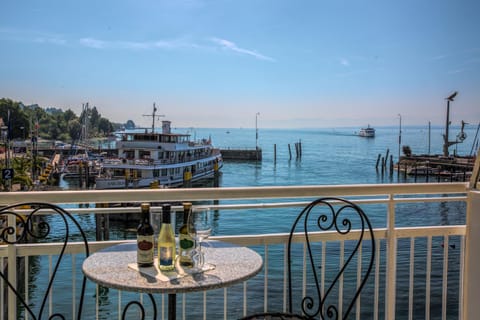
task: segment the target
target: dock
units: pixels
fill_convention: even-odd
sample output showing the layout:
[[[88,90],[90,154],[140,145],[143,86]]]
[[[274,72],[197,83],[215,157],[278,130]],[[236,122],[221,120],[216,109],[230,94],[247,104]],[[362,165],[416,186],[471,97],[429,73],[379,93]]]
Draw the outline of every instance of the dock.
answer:
[[[224,160],[232,160],[253,161],[261,161],[262,159],[262,150],[261,148],[251,149],[233,149],[227,148],[229,149],[220,149],[220,151]]]

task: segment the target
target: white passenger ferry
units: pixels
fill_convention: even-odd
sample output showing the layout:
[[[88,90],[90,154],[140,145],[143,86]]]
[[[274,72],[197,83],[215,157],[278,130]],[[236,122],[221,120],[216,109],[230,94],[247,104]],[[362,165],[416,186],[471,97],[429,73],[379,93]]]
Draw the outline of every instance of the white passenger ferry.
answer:
[[[359,136],[364,137],[375,137],[375,129],[371,127],[369,124],[367,128],[362,128],[359,132]]]
[[[136,133],[123,133],[121,139],[116,143],[118,151],[118,158],[103,158],[100,174],[95,179],[96,189],[111,189],[157,187],[179,187],[204,178],[212,178],[220,169],[223,165],[223,160],[219,149],[214,148],[210,138],[199,141],[192,141],[189,134],[171,133],[171,121],[162,121],[162,133],[156,133],[152,127],[152,132]],[[154,108],[154,118],[156,109]]]

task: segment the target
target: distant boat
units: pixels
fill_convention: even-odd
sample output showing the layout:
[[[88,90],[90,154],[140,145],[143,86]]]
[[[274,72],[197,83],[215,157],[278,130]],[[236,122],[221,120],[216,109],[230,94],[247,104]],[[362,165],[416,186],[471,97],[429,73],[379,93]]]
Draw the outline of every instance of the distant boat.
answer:
[[[360,130],[358,135],[362,137],[375,137],[375,129],[370,127],[370,125],[369,124],[367,128],[363,128]]]

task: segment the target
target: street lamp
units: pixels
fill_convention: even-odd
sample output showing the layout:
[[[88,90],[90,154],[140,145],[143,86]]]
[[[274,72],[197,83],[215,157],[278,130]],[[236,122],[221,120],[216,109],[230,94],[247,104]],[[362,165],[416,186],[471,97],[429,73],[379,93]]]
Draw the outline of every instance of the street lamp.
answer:
[[[9,155],[8,142],[7,144],[8,138],[8,126],[1,126],[0,131],[1,129],[1,136],[4,143],[5,153],[5,167],[8,168],[9,166],[8,159],[9,161]]]
[[[448,157],[449,153],[448,149],[451,144],[455,144],[455,142],[449,142],[449,127],[450,123],[449,116],[450,102],[455,100],[454,99],[458,93],[457,91],[456,91],[446,98],[447,102],[446,122],[444,138],[443,153],[444,157]]]
[[[255,126],[256,132],[256,149],[258,152],[258,117],[260,114],[258,111],[256,114]]]
[[[398,114],[399,120],[399,132],[398,149],[398,161],[400,164],[400,156],[401,142],[402,126],[402,119],[401,114]]]

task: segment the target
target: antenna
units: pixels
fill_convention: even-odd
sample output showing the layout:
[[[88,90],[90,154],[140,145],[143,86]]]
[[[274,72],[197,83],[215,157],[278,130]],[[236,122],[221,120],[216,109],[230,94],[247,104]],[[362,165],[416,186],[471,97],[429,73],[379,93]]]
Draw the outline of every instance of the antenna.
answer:
[[[156,115],[157,108],[156,107],[155,103],[153,103],[153,111],[151,115],[145,114],[142,116],[151,117],[152,117],[152,133],[154,133],[155,123],[155,118],[159,119],[161,117],[165,117],[165,115]]]

